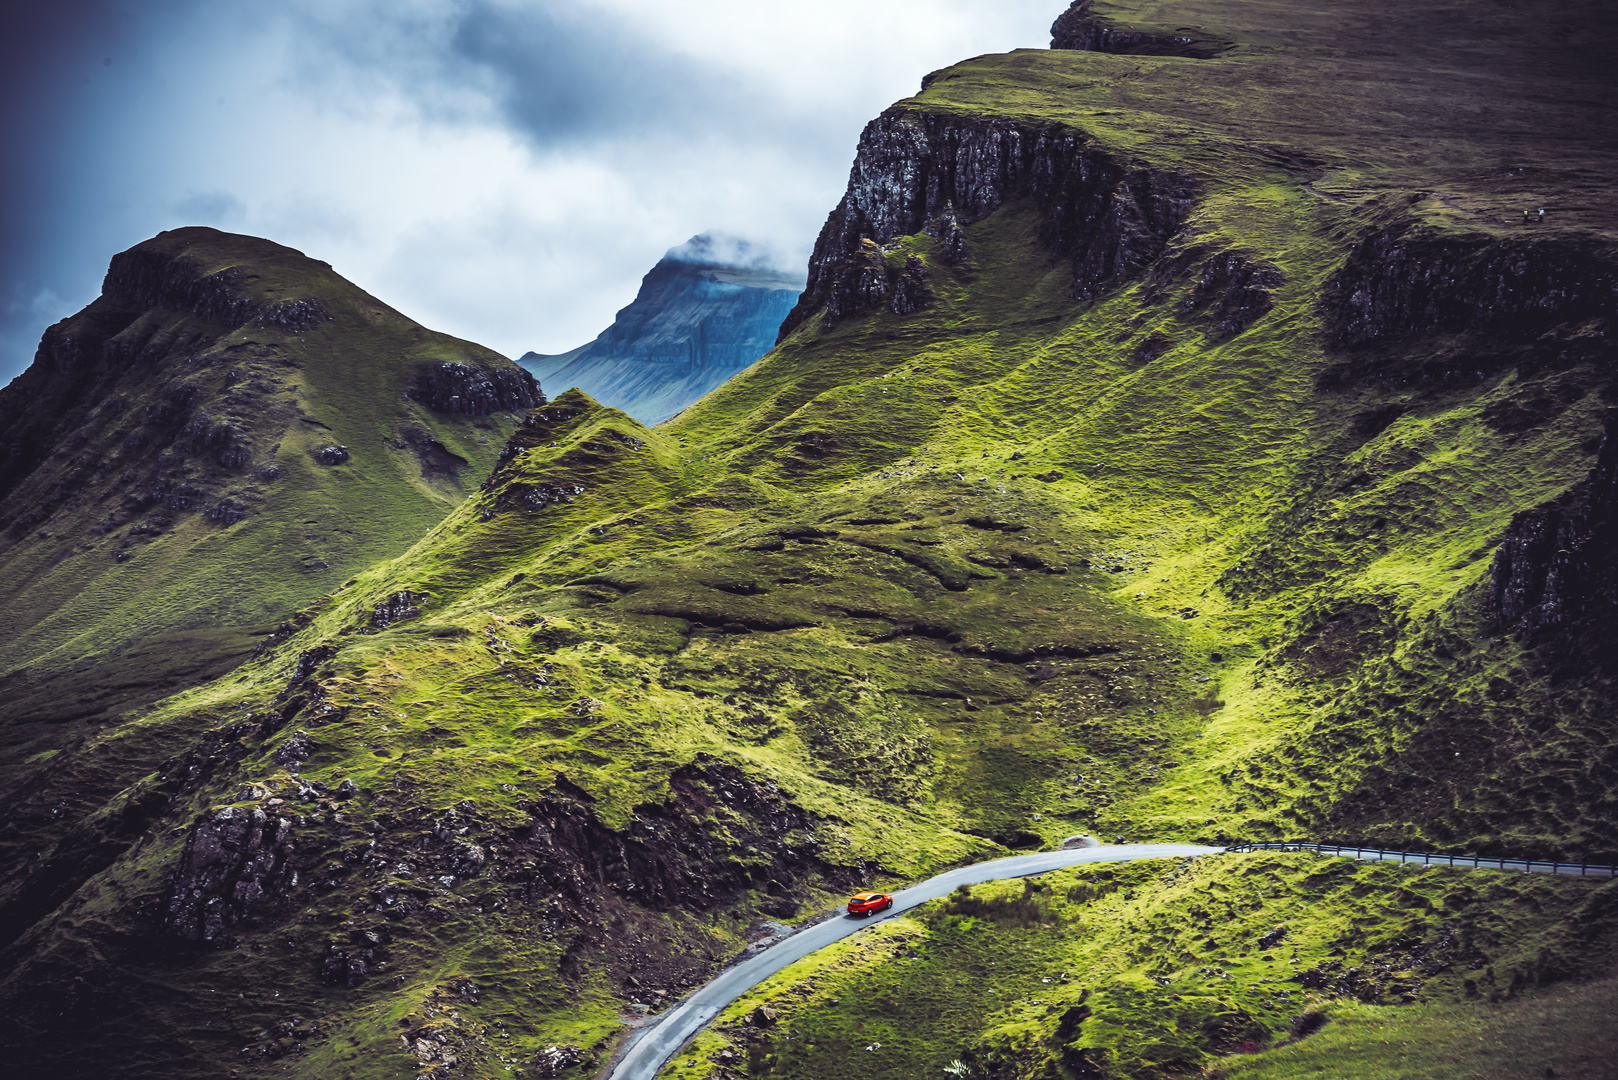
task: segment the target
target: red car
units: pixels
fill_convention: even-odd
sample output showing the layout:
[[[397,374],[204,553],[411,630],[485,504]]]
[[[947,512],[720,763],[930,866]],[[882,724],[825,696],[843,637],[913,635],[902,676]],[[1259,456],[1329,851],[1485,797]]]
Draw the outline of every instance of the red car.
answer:
[[[850,915],[866,915],[889,909],[893,906],[894,901],[891,895],[878,892],[862,892],[853,896],[846,907]]]

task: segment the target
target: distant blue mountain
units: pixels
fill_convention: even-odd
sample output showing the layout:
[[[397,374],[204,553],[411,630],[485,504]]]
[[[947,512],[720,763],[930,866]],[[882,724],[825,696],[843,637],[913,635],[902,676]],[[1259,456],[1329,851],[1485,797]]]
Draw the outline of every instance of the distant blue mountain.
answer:
[[[774,344],[778,328],[804,288],[804,280],[762,265],[757,250],[745,242],[704,234],[670,251],[644,276],[637,298],[617,313],[614,323],[592,342],[562,354],[525,353],[517,362],[537,377],[550,398],[575,385],[604,404],[619,408],[648,425],[668,419],[760,358]]]

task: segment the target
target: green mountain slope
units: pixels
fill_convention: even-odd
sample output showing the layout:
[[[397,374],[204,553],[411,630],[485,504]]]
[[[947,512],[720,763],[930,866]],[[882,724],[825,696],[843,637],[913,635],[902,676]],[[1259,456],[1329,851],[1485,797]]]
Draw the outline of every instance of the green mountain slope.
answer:
[[[0,393],[0,436],[7,448],[0,481],[0,673],[8,755],[28,757],[81,734],[80,723],[197,681],[198,672],[239,663],[273,625],[359,568],[401,550],[450,510],[486,473],[521,412],[544,399],[525,372],[487,349],[430,332],[360,291],[317,261],[265,240],[191,227],[163,234],[113,258],[100,299],[47,331],[34,364]]]
[[[1610,205],[1611,18],[1591,7],[1298,6],[1204,1],[1068,12],[1057,42],[1136,51],[1024,50],[958,64],[870,124],[779,347],[670,423],[652,430],[573,391],[526,415],[484,485],[411,548],[305,608],[252,664],[109,728],[30,775],[9,811],[0,899],[7,1043],[35,1075],[592,1075],[638,1002],[655,1009],[735,955],[758,919],[812,915],[835,893],[1077,833],[1214,842],[1302,835],[1617,862],[1611,717],[1618,447],[1610,324],[1618,294]],[[950,899],[900,928],[905,952],[856,943],[811,985],[783,976],[783,1026],[723,1030],[675,1067],[684,1075],[911,1075],[947,1067],[989,1077],[1165,1077],[1283,1035],[1314,998],[1446,1008],[1609,972],[1618,936],[1615,885],[1257,854],[1139,867]],[[865,1051],[885,1025],[903,1053]]]

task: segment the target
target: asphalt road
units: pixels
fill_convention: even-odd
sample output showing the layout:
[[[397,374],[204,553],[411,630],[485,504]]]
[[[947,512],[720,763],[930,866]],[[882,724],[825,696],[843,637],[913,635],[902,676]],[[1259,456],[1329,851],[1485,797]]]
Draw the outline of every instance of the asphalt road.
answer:
[[[721,973],[638,1034],[610,1074],[608,1080],[651,1080],[680,1047],[733,1001],[765,979],[798,960],[874,924],[933,899],[942,898],[960,886],[1000,879],[1031,876],[1079,864],[1212,854],[1224,849],[1184,844],[1124,844],[1039,853],[992,860],[953,870],[893,894],[894,907],[880,915],[857,918],[846,914],[809,926]]]
[[[1529,860],[1477,855],[1414,853],[1336,845],[1292,844],[1275,844],[1255,845],[1259,850],[1293,850],[1312,851],[1364,861],[1385,861],[1436,866],[1535,873],[1550,873],[1569,876],[1618,877],[1618,867],[1608,865],[1539,860]]]

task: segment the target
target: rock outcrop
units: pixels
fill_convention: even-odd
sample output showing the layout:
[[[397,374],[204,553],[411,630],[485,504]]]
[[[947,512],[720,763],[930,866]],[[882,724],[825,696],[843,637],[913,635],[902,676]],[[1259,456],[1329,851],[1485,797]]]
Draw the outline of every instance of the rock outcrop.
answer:
[[[1618,410],[1608,410],[1597,461],[1588,478],[1555,500],[1516,515],[1496,552],[1491,571],[1491,604],[1498,628],[1534,642],[1588,622],[1605,628],[1618,614]]]
[[[1115,22],[1093,11],[1093,0],[1075,0],[1070,8],[1056,19],[1051,28],[1051,48],[1134,55],[1173,56],[1202,59],[1212,58],[1232,47],[1233,42],[1204,32],[1200,27],[1171,27],[1128,25]]]
[[[253,295],[246,287],[255,277],[250,268],[234,266],[208,274],[198,260],[170,247],[139,246],[113,256],[103,283],[103,297],[133,309],[159,308],[184,313],[233,331],[250,323],[294,333],[304,332],[332,318],[318,297],[312,296],[274,302]]]
[[[1550,240],[1501,240],[1484,233],[1456,236],[1404,222],[1375,230],[1356,243],[1347,260],[1327,284],[1321,299],[1329,343],[1339,347],[1368,347],[1422,334],[1485,331],[1494,339],[1530,341],[1556,325],[1590,319],[1610,320],[1618,309],[1618,279],[1612,254],[1596,251],[1588,241]]]
[[[873,257],[894,239],[930,230],[944,237],[946,259],[964,258],[965,237],[955,235],[961,227],[981,220],[1012,199],[1030,197],[1041,213],[1040,241],[1051,255],[1072,265],[1072,297],[1086,301],[1101,296],[1146,268],[1183,224],[1197,188],[1191,177],[1139,167],[1093,144],[1081,131],[1059,125],[931,113],[895,106],[870,123],[863,131],[846,193],[820,233],[811,257],[806,291],[781,326],[782,339],[820,310],[830,323],[884,306],[913,312],[922,293],[911,280],[922,268],[911,264],[878,273]]]
[[[575,902],[586,902],[604,890],[658,912],[674,909],[709,910],[749,889],[819,874],[841,883],[849,872],[820,859],[814,820],[769,782],[754,780],[735,767],[700,757],[670,774],[668,802],[640,805],[627,829],[614,830],[598,820],[587,795],[565,784],[531,807],[532,824],[513,850],[510,862],[495,875],[539,900],[560,894]]]
[[[1151,305],[1176,295],[1176,311],[1183,318],[1201,325],[1210,344],[1227,340],[1247,329],[1273,307],[1275,291],[1285,282],[1285,275],[1275,264],[1239,250],[1195,243],[1158,262],[1152,269],[1141,299]],[[1145,356],[1143,363],[1155,357]]]
[[[292,866],[291,821],[266,814],[262,809],[226,806],[192,826],[165,903],[164,925],[180,938],[216,946],[227,942],[229,927],[273,907],[298,876]]]
[[[408,396],[439,412],[460,415],[486,416],[497,411],[521,413],[544,404],[547,400],[538,383],[528,371],[514,366],[491,367],[480,364],[456,362],[441,362],[420,365],[414,374]]]

